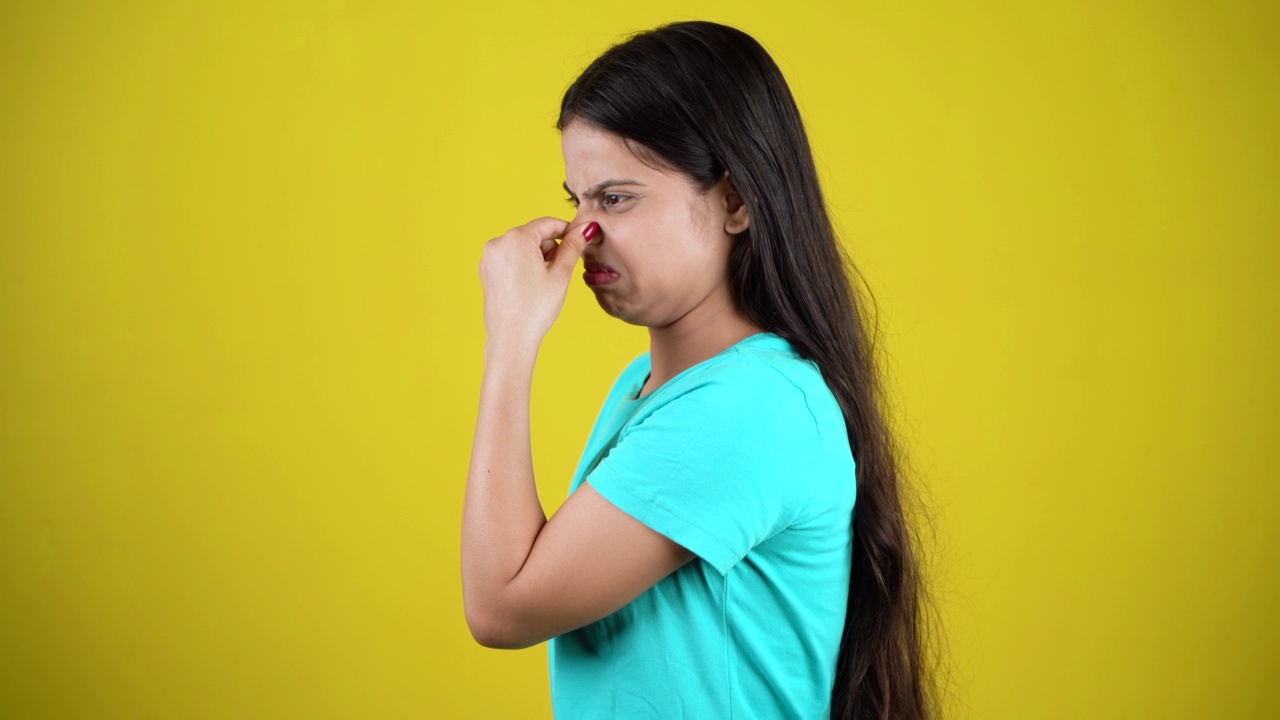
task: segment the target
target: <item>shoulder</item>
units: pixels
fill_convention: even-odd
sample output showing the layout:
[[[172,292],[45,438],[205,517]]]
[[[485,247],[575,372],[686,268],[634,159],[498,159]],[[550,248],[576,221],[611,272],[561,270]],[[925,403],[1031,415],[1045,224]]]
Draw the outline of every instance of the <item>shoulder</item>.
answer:
[[[821,432],[834,421],[843,422],[843,416],[835,399],[815,363],[799,356],[788,347],[743,344],[735,347],[690,380],[689,391],[700,391],[705,398],[713,397],[750,416],[775,418],[774,424],[783,424],[791,431]]]
[[[735,348],[730,351],[674,379],[642,414],[650,419],[663,418],[664,424],[674,422],[704,437],[731,435],[742,441],[755,438],[761,443],[756,449],[791,447],[809,442],[818,434],[819,418],[811,409],[806,387],[806,362]]]

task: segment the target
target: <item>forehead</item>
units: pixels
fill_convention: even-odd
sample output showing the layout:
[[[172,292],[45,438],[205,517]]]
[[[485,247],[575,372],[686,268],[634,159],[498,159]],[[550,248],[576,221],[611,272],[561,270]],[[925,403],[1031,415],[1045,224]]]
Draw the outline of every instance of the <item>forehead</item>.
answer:
[[[645,183],[656,182],[669,178],[669,174],[658,170],[645,163],[633,153],[628,145],[621,137],[579,121],[573,121],[567,125],[561,135],[561,141],[567,184],[576,191],[580,191],[593,184],[608,177],[625,177],[638,179]]]

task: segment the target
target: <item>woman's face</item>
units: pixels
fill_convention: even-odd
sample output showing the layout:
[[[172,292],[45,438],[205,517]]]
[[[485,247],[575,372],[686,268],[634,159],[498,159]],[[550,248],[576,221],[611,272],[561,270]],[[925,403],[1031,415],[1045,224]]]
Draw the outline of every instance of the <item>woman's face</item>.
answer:
[[[746,229],[746,212],[726,175],[706,196],[698,193],[683,175],[650,167],[635,156],[620,137],[574,119],[562,131],[562,149],[565,165],[565,186],[578,209],[571,225],[576,227],[596,220],[600,229],[583,254],[585,280],[606,312],[629,323],[651,327],[667,327],[696,309],[712,315],[731,302],[726,279],[727,258],[733,235]],[[598,263],[606,266],[610,272],[595,272]]]

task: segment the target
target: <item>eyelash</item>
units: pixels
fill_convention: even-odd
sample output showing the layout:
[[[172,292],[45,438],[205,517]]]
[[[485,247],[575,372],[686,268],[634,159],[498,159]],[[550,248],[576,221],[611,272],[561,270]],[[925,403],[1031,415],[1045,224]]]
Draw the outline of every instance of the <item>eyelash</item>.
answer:
[[[601,198],[607,198],[612,197],[619,198],[618,201],[610,205],[604,205],[607,207],[615,207],[626,199],[624,196],[613,193],[604,193]],[[571,196],[566,198],[567,203],[568,202],[576,208],[578,205],[577,199]]]

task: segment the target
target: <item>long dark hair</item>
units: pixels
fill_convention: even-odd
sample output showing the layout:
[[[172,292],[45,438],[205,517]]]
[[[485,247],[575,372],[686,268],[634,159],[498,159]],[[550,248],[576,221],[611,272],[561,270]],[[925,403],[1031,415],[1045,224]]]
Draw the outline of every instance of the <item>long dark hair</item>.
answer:
[[[871,316],[845,269],[863,279],[837,238],[825,205],[808,138],[792,94],[778,66],[756,39],[736,28],[705,21],[683,21],[630,35],[591,63],[564,93],[556,128],[561,131],[572,121],[582,121],[622,137],[641,158],[682,173],[704,193],[726,173],[748,207],[749,228],[735,238],[727,265],[735,304],[757,325],[788,340],[800,355],[815,362],[843,411],[856,468],[856,510],[851,519],[854,542],[848,605],[831,697],[831,718],[888,720],[936,718],[940,710],[929,653],[933,612],[922,577],[921,546],[908,510],[911,502],[900,479],[905,464],[886,419],[888,400],[879,375]]]

